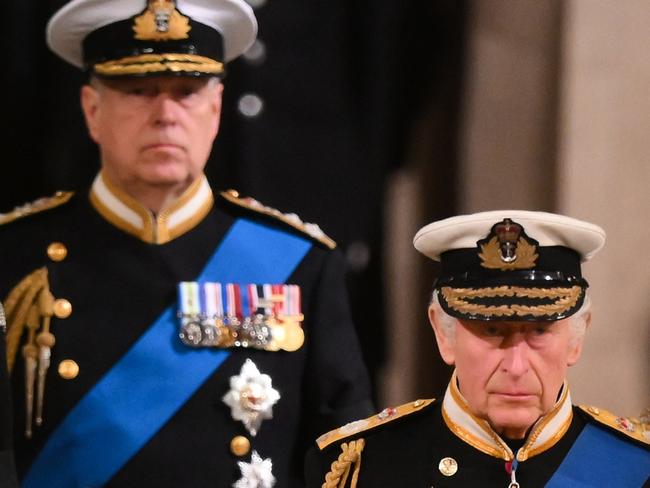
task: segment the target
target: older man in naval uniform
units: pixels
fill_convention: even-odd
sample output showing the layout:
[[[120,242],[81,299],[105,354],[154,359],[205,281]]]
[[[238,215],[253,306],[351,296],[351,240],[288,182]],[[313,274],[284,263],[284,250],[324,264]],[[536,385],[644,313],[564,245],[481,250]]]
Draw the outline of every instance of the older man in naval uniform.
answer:
[[[604,244],[605,234],[598,226],[564,216],[531,211],[495,211],[449,218],[423,227],[413,239],[416,249],[442,265],[428,313],[443,360],[456,367],[446,392],[441,400],[419,400],[394,408],[388,408],[373,417],[351,423],[318,438],[319,453],[314,449],[308,461],[308,486],[339,487],[541,487],[639,487],[648,485],[650,474],[650,430],[644,423],[620,417],[595,407],[573,406],[566,378],[567,369],[578,361],[591,314],[580,262],[590,259]]]
[[[259,488],[303,486],[303,453],[319,432],[371,412],[368,381],[344,292],[344,264],[332,241],[316,227],[231,191],[214,195],[202,172],[219,126],[224,64],[246,50],[255,39],[256,20],[244,0],[73,0],[56,13],[47,25],[49,47],[64,60],[89,72],[89,81],[81,90],[81,104],[91,138],[98,144],[102,167],[90,189],[72,193],[62,192],[2,215],[1,291],[8,315],[7,355],[13,381],[15,453],[22,487],[218,487]]]

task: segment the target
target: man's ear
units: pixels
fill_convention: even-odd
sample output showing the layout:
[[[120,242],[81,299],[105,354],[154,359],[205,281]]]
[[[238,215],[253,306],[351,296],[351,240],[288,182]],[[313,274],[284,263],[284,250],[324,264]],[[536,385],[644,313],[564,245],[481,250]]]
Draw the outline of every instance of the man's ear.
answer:
[[[452,337],[452,332],[455,336],[455,330],[446,330],[442,325],[440,314],[443,313],[439,306],[431,304],[428,309],[428,316],[435,335],[440,354],[444,362],[449,365],[454,365],[456,352],[455,349],[455,337]]]
[[[98,121],[99,99],[100,95],[97,89],[88,84],[81,87],[80,97],[81,105],[87,128],[92,139],[97,143],[99,134],[98,127]]]
[[[585,330],[583,334],[579,337],[572,340],[567,360],[567,365],[572,366],[578,361],[581,355],[585,335],[586,331],[590,328],[592,319],[591,312],[587,312],[586,316],[584,317],[585,325]]]

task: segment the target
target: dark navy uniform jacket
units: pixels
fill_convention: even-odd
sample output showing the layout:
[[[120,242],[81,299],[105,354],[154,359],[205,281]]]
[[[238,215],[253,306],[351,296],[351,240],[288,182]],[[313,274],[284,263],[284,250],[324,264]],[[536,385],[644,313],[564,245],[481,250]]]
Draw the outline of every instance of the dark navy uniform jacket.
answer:
[[[9,386],[6,368],[5,345],[5,337],[4,325],[0,329],[0,400],[0,440],[0,488],[13,488],[18,486],[16,479],[13,456],[11,448],[12,444],[11,439],[11,426],[9,396]]]
[[[54,429],[107,370],[118,361],[164,309],[176,301],[176,284],[194,279],[239,216],[299,235],[302,231],[267,209],[251,210],[250,205],[232,195],[213,197],[205,178],[193,186],[174,208],[154,219],[99,175],[90,194],[81,191],[59,206],[70,195],[60,194],[52,201],[38,202],[37,207],[56,206],[10,223],[1,227],[0,292],[4,297],[25,275],[45,265],[54,299],[65,298],[72,306],[68,318],[53,317],[51,329],[56,338],[46,384],[43,426],[35,427],[32,439],[25,439],[24,370],[19,347],[12,375],[15,420],[14,424],[15,452],[21,478]],[[240,476],[238,461],[250,461],[250,452],[240,457],[230,452],[230,441],[236,436],[246,436],[262,458],[271,458],[277,487],[302,486],[304,452],[318,435],[342,423],[372,412],[367,374],[360,353],[344,289],[344,261],[337,251],[304,233],[313,245],[286,282],[300,285],[305,343],[295,352],[235,348],[223,364],[141,450],[114,475],[106,487],[231,487]],[[238,374],[247,357],[265,374],[269,375],[281,398],[273,408],[273,418],[264,420],[256,436],[252,438],[240,421],[235,421],[222,399],[230,388],[229,379]],[[56,370],[64,359],[72,359],[79,367],[78,376],[64,380]],[[64,244],[67,253],[64,257],[48,251],[52,243]],[[194,373],[189,371],[177,371],[178,379]]]
[[[372,417],[346,425],[321,437],[318,441],[319,450],[313,448],[309,453],[306,466],[309,487],[333,486],[365,488],[427,488],[466,487],[507,488],[512,481],[509,473],[513,452],[519,452],[516,480],[522,488],[556,487],[561,488],[616,487],[636,488],[650,484],[650,449],[642,427],[600,409],[571,406],[567,386],[555,409],[535,424],[525,441],[505,442],[485,423],[477,422],[466,409],[457,389],[450,386],[443,400],[420,400],[394,408],[389,408]],[[588,426],[600,440],[589,447],[600,451],[590,455],[574,456],[570,453]],[[605,474],[601,477],[573,480],[575,473],[596,472],[596,464]],[[622,449],[626,451],[619,459],[606,449]],[[569,464],[570,475],[558,478]],[[345,485],[336,484],[336,480],[344,478],[347,473]],[[633,467],[637,474],[628,476]]]

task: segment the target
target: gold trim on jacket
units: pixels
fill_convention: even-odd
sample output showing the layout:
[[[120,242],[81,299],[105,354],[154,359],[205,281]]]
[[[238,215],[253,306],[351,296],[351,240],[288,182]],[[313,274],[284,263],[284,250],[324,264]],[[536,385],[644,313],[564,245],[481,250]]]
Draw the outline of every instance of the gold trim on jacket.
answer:
[[[458,388],[456,375],[455,371],[444,396],[442,408],[443,419],[450,430],[461,439],[475,448],[489,455],[508,461],[514,459],[514,454],[502,438],[494,431],[486,420],[479,418],[472,414],[466,401]],[[524,444],[517,453],[517,461],[522,461],[548,450],[560,440],[569,428],[573,415],[571,400],[568,386],[565,382],[558,400],[549,413],[538,419],[531,429]]]
[[[164,244],[184,234],[201,222],[212,208],[214,201],[212,192],[205,176],[196,180],[176,201],[156,215],[116,186],[109,180],[104,173],[100,172],[95,179],[90,192],[90,201],[101,216],[116,227],[127,233],[132,235],[145,242],[155,244]]]

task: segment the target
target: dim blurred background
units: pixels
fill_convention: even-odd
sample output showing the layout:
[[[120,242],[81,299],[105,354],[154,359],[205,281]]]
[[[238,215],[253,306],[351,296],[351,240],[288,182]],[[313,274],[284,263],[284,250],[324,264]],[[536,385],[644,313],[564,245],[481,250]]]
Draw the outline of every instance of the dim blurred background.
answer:
[[[606,248],[585,268],[594,304],[594,320],[581,361],[571,369],[573,402],[595,404],[625,415],[637,415],[650,404],[650,103],[650,3],[646,0],[318,0],[248,0],[259,18],[259,39],[246,55],[231,64],[226,78],[222,127],[206,173],[216,188],[234,188],[271,206],[318,224],[337,241],[348,262],[348,288],[366,360],[372,373],[378,408],[443,393],[451,370],[440,362],[425,312],[436,271],[435,265],[415,252],[410,242],[417,229],[431,221],[457,214],[507,207],[558,212],[597,223],[609,233]],[[1,211],[62,189],[84,188],[99,168],[96,149],[87,137],[78,103],[78,90],[85,77],[45,49],[44,30],[48,18],[64,0],[24,0],[4,5],[5,84]]]

